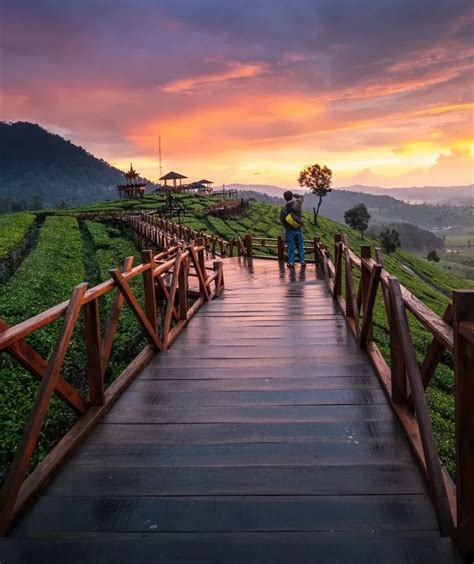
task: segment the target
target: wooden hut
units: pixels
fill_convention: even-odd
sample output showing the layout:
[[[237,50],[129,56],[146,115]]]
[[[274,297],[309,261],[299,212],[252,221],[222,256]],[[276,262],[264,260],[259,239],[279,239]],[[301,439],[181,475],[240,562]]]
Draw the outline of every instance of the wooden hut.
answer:
[[[165,189],[173,191],[181,191],[184,187],[182,184],[182,179],[187,179],[187,177],[178,173],[171,171],[163,176],[158,180],[164,181]],[[168,186],[168,181],[172,181],[172,186]],[[176,182],[179,181],[179,183]]]
[[[134,199],[143,198],[145,190],[146,183],[139,179],[139,173],[133,169],[132,163],[130,163],[130,169],[124,175],[126,179],[126,184],[116,185],[119,192],[120,199]]]

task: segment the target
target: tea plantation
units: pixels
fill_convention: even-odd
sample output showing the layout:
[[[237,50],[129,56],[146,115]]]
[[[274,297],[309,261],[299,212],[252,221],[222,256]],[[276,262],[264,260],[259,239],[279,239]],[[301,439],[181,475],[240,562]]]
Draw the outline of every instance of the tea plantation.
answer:
[[[153,210],[164,203],[156,196],[146,196],[144,200],[104,202],[71,210],[45,210],[46,219],[40,230],[38,242],[5,284],[0,287],[0,317],[11,324],[31,316],[69,297],[74,286],[85,279],[92,285],[108,278],[108,269],[122,266],[124,257],[133,255],[139,263],[139,254],[128,231],[109,222],[100,223],[99,218],[83,220],[76,216],[82,212],[98,212]],[[206,208],[218,198],[183,195],[178,197],[187,208],[183,224],[228,239],[243,237],[249,233],[256,236],[277,238],[281,233],[279,207],[251,200],[248,215],[225,220],[207,215]],[[4,354],[0,356],[0,471],[6,469],[13,454],[37,389],[37,382]],[[402,250],[385,256],[385,268],[430,308],[442,316],[454,288],[474,288],[473,283],[451,275],[434,264]],[[446,354],[427,392],[436,437],[443,461],[450,473],[454,475],[453,441],[454,431],[453,373],[451,356]],[[111,357],[111,367],[107,375],[108,380],[114,378],[145,343],[141,330],[132,313],[124,306]],[[73,423],[75,416],[62,402],[55,400],[51,404],[35,457],[35,463],[43,457]],[[36,220],[34,213],[0,215],[0,257],[6,256],[18,246]],[[335,233],[347,233],[352,250],[357,252],[361,243],[377,246],[377,241],[369,238],[362,242],[358,232],[321,216],[318,227],[313,226],[312,214],[304,214],[306,239],[319,236],[331,251]],[[62,373],[80,389],[84,389],[84,360],[82,326],[75,333]],[[374,336],[385,358],[389,359],[388,325],[380,295],[374,315]],[[43,356],[48,357],[53,350],[59,327],[58,322],[37,332],[28,340]],[[410,319],[413,338],[419,359],[423,358],[431,339],[415,319]],[[108,294],[101,303],[101,320],[106,321],[113,297]],[[134,290],[141,300],[141,280],[134,281]],[[255,252],[265,255],[276,252],[255,246]]]

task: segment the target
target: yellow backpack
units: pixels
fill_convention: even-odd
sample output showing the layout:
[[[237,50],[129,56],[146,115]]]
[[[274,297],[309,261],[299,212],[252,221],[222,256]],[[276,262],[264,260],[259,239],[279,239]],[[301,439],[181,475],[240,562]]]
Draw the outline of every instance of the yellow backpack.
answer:
[[[300,228],[302,224],[294,219],[294,218],[291,213],[290,213],[285,216],[285,222],[291,227],[295,229],[296,229]]]

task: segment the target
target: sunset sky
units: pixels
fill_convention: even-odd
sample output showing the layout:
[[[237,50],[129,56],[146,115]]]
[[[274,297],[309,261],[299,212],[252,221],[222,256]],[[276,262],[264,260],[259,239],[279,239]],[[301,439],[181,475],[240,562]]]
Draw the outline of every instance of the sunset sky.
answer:
[[[469,0],[16,0],[0,0],[1,84],[0,119],[31,121],[62,135],[122,169],[131,161],[141,173],[155,181],[158,177],[158,136],[162,137],[163,171],[175,170],[195,179],[206,176],[218,184],[235,182],[294,186],[301,167],[316,162],[332,167],[336,187],[356,183],[391,186],[472,184],[473,180],[474,133],[473,106],[474,10]]]

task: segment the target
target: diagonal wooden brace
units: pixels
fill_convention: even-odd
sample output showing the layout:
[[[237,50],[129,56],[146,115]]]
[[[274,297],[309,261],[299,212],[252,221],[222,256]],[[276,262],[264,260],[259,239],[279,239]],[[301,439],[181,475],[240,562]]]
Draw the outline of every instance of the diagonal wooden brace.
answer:
[[[195,251],[191,246],[190,250],[191,256],[191,260],[197,275],[199,282],[201,295],[207,302],[210,299],[210,295],[208,287],[206,283],[206,275],[204,271],[203,273],[202,267],[199,261]]]
[[[179,277],[180,271],[182,267],[181,260],[182,251],[179,249],[176,255],[170,287],[168,296],[168,300],[163,327],[163,340],[164,346],[166,349],[169,334],[171,327],[171,322],[173,310],[175,307],[175,299],[179,281]]]
[[[48,367],[48,362],[40,355],[27,343],[22,338],[7,347],[5,351],[14,358],[27,370],[35,377],[41,381]],[[85,413],[88,408],[88,403],[71,384],[59,374],[54,393],[79,414]],[[0,318],[0,332],[5,330],[10,326]]]
[[[362,325],[359,340],[361,347],[365,347],[368,339],[371,335],[373,310],[381,274],[382,268],[381,264],[375,264],[372,270],[371,274],[369,287]]]
[[[81,308],[84,294],[88,283],[82,283],[75,288],[66,311],[62,329],[59,335],[56,346],[49,365],[43,377],[33,405],[32,410],[23,432],[21,440],[10,467],[0,498],[0,535],[5,533],[9,526],[16,499],[30,462],[33,453],[36,446],[49,403],[56,387],[60,372]]]
[[[169,293],[168,288],[163,280],[159,274],[157,277],[156,275],[156,280],[161,290],[166,301],[169,303]],[[179,317],[176,308],[173,303],[173,315],[176,320],[179,320]]]
[[[150,341],[158,350],[163,350],[163,345],[161,340],[151,325],[139,303],[131,290],[129,285],[123,276],[123,275],[117,268],[109,271],[118,288],[123,295],[129,306],[145,330]]]
[[[125,299],[122,293],[118,290],[114,303],[110,312],[108,322],[103,337],[101,350],[102,376],[105,372],[105,368],[108,364],[108,363],[112,348],[114,336],[117,328],[121,310]],[[123,273],[127,272],[132,268],[134,257],[129,255],[124,261],[122,268]]]

